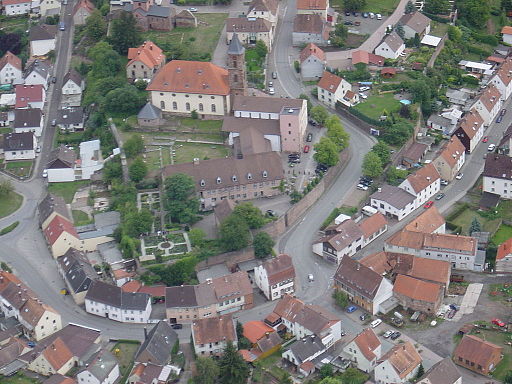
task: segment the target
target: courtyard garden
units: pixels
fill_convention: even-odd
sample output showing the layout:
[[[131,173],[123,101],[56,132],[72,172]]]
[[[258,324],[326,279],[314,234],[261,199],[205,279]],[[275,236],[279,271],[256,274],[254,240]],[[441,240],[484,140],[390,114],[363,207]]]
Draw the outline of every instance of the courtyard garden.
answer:
[[[4,170],[9,173],[23,179],[29,176],[31,172],[34,162],[31,160],[26,160],[22,161],[9,161],[4,163]]]
[[[149,264],[162,263],[170,260],[179,258],[183,255],[191,251],[191,245],[186,232],[175,232],[173,233],[167,233],[159,235],[147,236],[141,238],[141,248],[142,254],[140,257],[140,261],[145,265]]]
[[[112,350],[112,354],[115,356],[119,363],[120,373],[122,378],[119,382],[125,382],[132,368],[134,361],[135,354],[141,344],[137,341],[129,340],[122,340],[115,344]]]

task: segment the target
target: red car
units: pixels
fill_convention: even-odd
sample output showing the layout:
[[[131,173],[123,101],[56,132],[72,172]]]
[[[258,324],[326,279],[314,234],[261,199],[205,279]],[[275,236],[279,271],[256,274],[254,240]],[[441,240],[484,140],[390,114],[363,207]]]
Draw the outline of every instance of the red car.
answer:
[[[485,136],[482,141],[483,143],[487,143],[488,141],[488,136]]]
[[[305,152],[303,153],[308,153],[310,149],[309,145],[305,145],[303,151]]]
[[[435,203],[433,201],[429,201],[425,203],[424,208],[427,209],[431,207],[433,207],[431,206]]]
[[[505,325],[505,323],[499,319],[495,318],[496,319],[492,319],[492,324],[496,325],[500,327],[504,327]]]

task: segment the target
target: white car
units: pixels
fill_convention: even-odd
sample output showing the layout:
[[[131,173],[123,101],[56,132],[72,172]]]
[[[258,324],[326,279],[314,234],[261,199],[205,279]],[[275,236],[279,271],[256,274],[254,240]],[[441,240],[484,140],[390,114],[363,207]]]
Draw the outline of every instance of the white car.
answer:
[[[370,87],[366,86],[362,86],[364,87],[360,87],[359,90],[360,92],[364,92],[370,90]]]
[[[376,19],[378,20],[382,20],[382,15],[379,13],[376,14]]]
[[[369,16],[371,19],[375,18],[375,15],[372,11],[371,13],[370,11]]]
[[[41,151],[41,147],[39,146],[37,146],[35,151],[36,153],[40,153]]]
[[[268,93],[271,95],[274,95],[275,93],[275,91],[273,87],[269,87],[268,89]]]
[[[383,335],[383,337],[387,339],[388,338],[393,334],[393,331],[391,330],[386,331]]]
[[[455,178],[458,180],[461,180],[463,177],[463,173],[458,173]]]
[[[378,326],[382,323],[382,320],[381,319],[377,319],[373,321],[370,324],[370,325],[372,328],[376,328]]]
[[[313,274],[308,274],[308,280],[309,282],[313,282],[314,281],[314,277]]]
[[[491,152],[495,150],[496,146],[495,144],[490,144],[488,147],[488,151]]]
[[[359,93],[359,97],[363,99],[367,99],[369,97],[363,93]]]
[[[48,170],[46,169],[44,169],[42,173],[42,177],[45,178],[47,178],[48,174]]]
[[[191,12],[198,12],[198,9],[194,7],[191,7],[187,9]]]
[[[368,190],[368,186],[362,184],[358,184],[357,187],[358,191],[359,190],[367,191]]]

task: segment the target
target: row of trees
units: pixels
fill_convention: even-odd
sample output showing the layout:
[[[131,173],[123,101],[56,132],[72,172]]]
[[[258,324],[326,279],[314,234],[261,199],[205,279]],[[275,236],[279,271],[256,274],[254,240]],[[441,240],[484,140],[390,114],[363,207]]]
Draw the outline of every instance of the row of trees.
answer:
[[[363,175],[373,178],[377,178],[382,174],[384,166],[390,161],[390,148],[387,144],[380,140],[372,149],[372,150],[365,155],[362,166],[362,171]]]
[[[333,114],[329,114],[325,108],[321,106],[316,106],[311,109],[310,117],[320,124],[327,128],[327,132],[326,136],[321,138],[319,142],[314,147],[315,151],[314,158],[317,162],[329,166],[333,166],[337,164],[339,160],[339,153],[349,145],[350,135],[345,130],[338,116]]]

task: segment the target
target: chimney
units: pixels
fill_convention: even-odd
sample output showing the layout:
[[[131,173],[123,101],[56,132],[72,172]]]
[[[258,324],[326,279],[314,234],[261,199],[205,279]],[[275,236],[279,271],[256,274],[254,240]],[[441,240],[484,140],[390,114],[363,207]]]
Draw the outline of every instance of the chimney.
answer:
[[[382,192],[382,189],[380,187],[376,190],[379,192]]]

